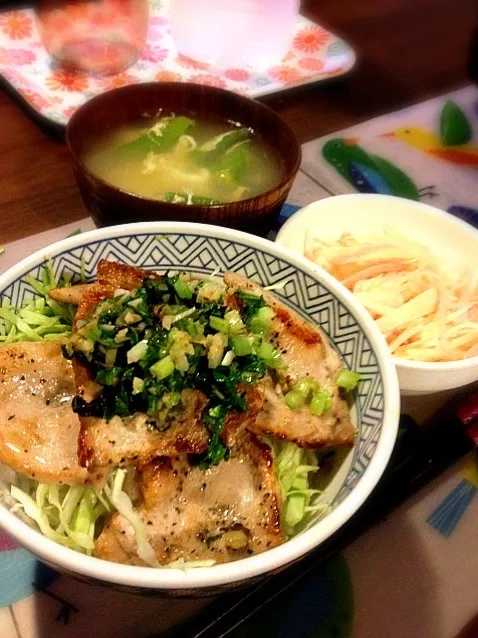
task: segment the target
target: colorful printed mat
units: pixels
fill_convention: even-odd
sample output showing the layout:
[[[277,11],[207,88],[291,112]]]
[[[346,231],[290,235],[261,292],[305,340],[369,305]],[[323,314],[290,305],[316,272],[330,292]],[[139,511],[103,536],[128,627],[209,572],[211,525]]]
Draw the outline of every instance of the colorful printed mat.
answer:
[[[454,638],[476,613],[476,593],[478,589],[478,554],[476,550],[476,522],[478,518],[478,475],[475,455],[469,456],[349,547],[344,554],[326,564],[289,592],[272,622],[259,616],[240,630],[235,637],[263,635],[269,638],[292,636],[299,638],[368,638],[372,636],[391,638]],[[334,193],[359,191],[392,193],[422,199],[422,186],[434,186],[423,192],[436,194],[432,202],[473,222],[478,222],[478,173],[472,164],[478,136],[478,90],[469,88],[305,145],[303,165],[279,221],[283,221],[299,207]],[[5,638],[77,638],[100,635],[104,638],[145,637],[168,628],[204,607],[205,601],[157,600],[145,599],[81,583],[47,569],[5,535],[0,533],[0,637]],[[94,228],[91,218],[9,244],[0,256],[0,273],[25,256],[73,232]],[[401,408],[420,422],[438,408],[444,397],[413,397]],[[404,128],[431,132],[438,155],[403,141],[409,134],[397,132]],[[380,135],[393,132],[394,137]]]
[[[43,116],[59,124],[65,124],[79,106],[95,95],[110,89],[134,83],[157,81],[185,81],[225,88],[248,96],[255,97],[310,83],[324,80],[347,72],[354,66],[356,58],[355,53],[347,43],[320,26],[299,15],[292,48],[282,61],[268,69],[258,70],[249,67],[221,69],[178,55],[169,28],[169,0],[150,0],[150,17],[147,43],[138,61],[125,72],[110,76],[94,78],[76,74],[56,68],[41,44],[32,9],[0,13],[0,73],[34,110]]]
[[[478,88],[471,86],[450,94],[369,121],[304,145],[302,170],[329,194],[356,192],[391,194],[429,203],[458,216],[478,226]]]

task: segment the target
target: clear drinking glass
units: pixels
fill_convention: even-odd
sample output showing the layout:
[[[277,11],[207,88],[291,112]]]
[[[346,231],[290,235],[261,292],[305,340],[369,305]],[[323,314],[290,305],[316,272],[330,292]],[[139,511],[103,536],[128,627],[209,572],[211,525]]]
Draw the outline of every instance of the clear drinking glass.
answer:
[[[148,0],[38,0],[36,7],[37,21],[42,43],[54,60],[63,66],[88,73],[105,75],[120,72],[136,61],[145,43],[148,23]]]
[[[293,35],[299,9],[300,0],[170,0],[171,31],[179,53],[191,58],[218,66],[251,66],[262,68],[278,63],[289,49]]]

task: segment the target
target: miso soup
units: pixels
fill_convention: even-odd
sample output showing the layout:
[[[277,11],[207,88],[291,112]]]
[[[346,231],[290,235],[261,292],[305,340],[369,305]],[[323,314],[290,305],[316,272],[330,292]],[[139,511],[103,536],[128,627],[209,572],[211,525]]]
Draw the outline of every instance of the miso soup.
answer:
[[[209,205],[236,201],[256,196],[277,186],[284,174],[282,162],[252,129],[228,122],[221,123],[188,117],[171,115],[159,118],[145,126],[144,122],[119,128],[96,141],[85,154],[84,160],[89,169],[102,179],[121,189],[140,196],[176,203]]]

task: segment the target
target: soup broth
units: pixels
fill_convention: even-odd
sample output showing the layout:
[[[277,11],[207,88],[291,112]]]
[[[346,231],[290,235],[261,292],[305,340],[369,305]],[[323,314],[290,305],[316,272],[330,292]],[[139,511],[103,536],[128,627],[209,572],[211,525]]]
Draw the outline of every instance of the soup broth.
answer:
[[[84,159],[86,166],[99,177],[123,190],[143,197],[184,204],[201,204],[208,205],[232,202],[256,196],[277,186],[284,174],[282,163],[252,129],[243,127],[235,123],[217,122],[180,116],[167,116],[148,122],[147,127],[143,122],[122,127],[95,141],[85,154]]]

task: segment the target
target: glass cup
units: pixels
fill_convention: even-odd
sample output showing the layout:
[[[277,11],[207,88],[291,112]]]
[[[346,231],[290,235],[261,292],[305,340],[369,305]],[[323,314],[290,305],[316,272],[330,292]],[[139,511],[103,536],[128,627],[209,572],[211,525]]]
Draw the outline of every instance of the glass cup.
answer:
[[[117,73],[125,69],[135,62],[144,47],[148,24],[148,0],[38,0],[36,7],[36,13],[39,32],[43,45],[55,61],[61,65],[86,73],[102,75]]]
[[[250,66],[262,68],[279,63],[290,48],[299,10],[300,0],[170,0],[171,31],[179,53],[188,57],[220,67],[233,66]]]

